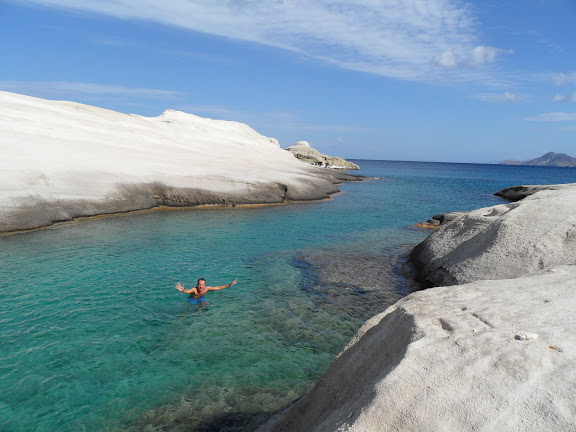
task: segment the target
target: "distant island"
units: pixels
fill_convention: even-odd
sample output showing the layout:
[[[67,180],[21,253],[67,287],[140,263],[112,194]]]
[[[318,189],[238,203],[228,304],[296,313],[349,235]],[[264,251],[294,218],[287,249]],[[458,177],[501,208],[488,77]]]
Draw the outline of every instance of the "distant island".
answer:
[[[572,167],[576,167],[576,159],[563,153],[548,152],[542,156],[528,161],[513,161],[507,160],[499,164],[505,165],[520,165],[543,166]]]

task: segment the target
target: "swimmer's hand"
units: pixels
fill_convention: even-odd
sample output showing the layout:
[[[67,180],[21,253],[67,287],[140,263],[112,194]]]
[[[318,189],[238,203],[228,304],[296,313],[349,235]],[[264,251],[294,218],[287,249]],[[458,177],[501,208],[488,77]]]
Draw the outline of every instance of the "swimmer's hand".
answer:
[[[176,289],[180,291],[180,292],[184,292],[184,287],[181,283],[177,283],[176,285]]]
[[[224,285],[213,287],[207,287],[205,288],[209,291],[218,291],[232,286],[236,284],[237,283],[237,279],[234,280],[234,281],[226,285]]]

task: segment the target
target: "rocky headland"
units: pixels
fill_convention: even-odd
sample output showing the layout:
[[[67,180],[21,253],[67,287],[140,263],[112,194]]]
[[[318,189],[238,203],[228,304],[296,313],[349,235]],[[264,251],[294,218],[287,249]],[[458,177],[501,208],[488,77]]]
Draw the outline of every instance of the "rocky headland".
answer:
[[[413,293],[366,322],[309,393],[281,411],[261,426],[259,431],[425,431],[500,430],[545,431],[572,430],[576,427],[576,316],[573,311],[576,306],[576,184],[564,185],[517,187],[501,193],[518,198],[519,191],[525,195],[522,200],[473,211],[449,214],[442,221],[439,228],[411,252],[407,265],[413,278],[428,289]]]
[[[519,161],[507,160],[499,163],[505,165],[519,165],[542,166],[571,167],[576,167],[576,159],[564,153],[559,153],[549,152],[538,158],[536,158],[526,161]]]
[[[317,150],[311,147],[307,141],[298,141],[293,145],[285,149],[295,156],[299,160],[314,166],[344,170],[358,170],[361,168],[356,164],[348,161],[340,157],[324,155]]]
[[[275,139],[263,136],[245,124],[204,118],[182,112],[168,110],[158,117],[151,118],[121,113],[77,103],[46,100],[0,91],[0,233],[37,228],[81,217],[128,212],[163,207],[180,207],[206,205],[276,204],[296,201],[325,199],[338,190],[337,183],[358,179],[343,172],[305,165],[281,148]]]

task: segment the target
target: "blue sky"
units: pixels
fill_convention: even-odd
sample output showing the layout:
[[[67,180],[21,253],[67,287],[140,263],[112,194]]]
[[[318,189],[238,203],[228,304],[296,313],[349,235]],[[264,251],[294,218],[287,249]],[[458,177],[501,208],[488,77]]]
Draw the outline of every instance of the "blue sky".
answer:
[[[0,1],[0,89],[49,99],[70,100],[124,112],[156,117],[166,109],[176,109],[207,117],[245,122],[264,135],[278,139],[283,147],[305,139],[320,151],[350,158],[491,163],[507,159],[528,160],[549,151],[576,154],[576,0],[344,0],[336,1],[312,0],[5,0]]]

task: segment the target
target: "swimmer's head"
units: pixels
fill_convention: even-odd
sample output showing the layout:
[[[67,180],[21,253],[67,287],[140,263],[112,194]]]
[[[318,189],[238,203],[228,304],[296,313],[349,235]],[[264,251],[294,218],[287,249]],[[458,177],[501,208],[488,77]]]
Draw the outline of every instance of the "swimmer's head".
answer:
[[[204,287],[206,284],[206,282],[204,278],[199,278],[197,282],[197,287]]]

